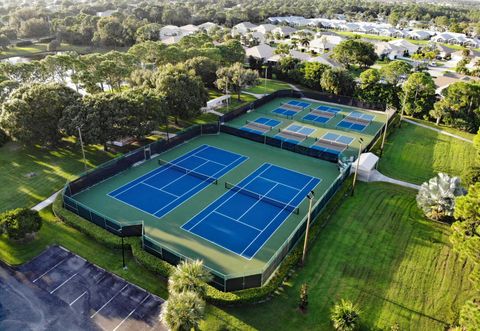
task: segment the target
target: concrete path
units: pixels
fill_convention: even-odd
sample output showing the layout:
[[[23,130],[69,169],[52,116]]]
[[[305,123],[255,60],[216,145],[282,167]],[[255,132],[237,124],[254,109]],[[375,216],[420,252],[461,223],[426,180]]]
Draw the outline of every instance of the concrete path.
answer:
[[[258,99],[262,98],[262,97],[266,95],[264,94],[258,94],[250,92],[244,91],[241,92],[252,96],[253,96]]]
[[[209,113],[219,116],[223,116],[223,114],[217,111],[213,110],[208,110],[207,113]]]
[[[419,123],[409,119],[405,119],[404,117],[403,121],[415,125],[428,129],[435,131],[441,134],[442,134],[461,140],[469,143],[473,143],[473,141],[468,139],[451,133],[435,128],[430,127],[430,126]]]
[[[55,200],[57,196],[61,191],[58,191],[45,200],[39,203],[30,209],[37,211],[40,211],[45,208],[52,204]]]
[[[373,170],[370,174],[370,175],[368,179],[364,178],[362,180],[362,176],[359,176],[359,179],[363,181],[372,182],[386,182],[413,189],[418,190],[420,189],[420,186],[418,185],[403,181],[394,179],[386,176],[382,174],[377,170]]]

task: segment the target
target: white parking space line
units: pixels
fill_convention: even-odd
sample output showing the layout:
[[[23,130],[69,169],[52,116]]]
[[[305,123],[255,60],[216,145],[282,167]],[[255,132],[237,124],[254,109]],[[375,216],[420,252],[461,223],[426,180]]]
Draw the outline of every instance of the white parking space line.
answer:
[[[133,313],[143,304],[150,295],[151,294],[147,294],[143,300],[123,319],[112,331],[116,331]]]
[[[106,306],[117,296],[129,285],[128,283],[119,291],[109,300],[97,311],[92,315],[91,316],[90,318],[93,318],[95,316]]]
[[[33,283],[34,283],[41,278],[54,269],[63,262],[67,259],[71,257],[69,256],[66,257],[62,260],[49,269],[41,275],[34,280],[33,279]]]
[[[66,280],[56,288],[49,293],[52,294],[59,289],[74,277],[78,274],[78,272],[74,274]]]
[[[68,305],[71,306],[81,298],[88,292],[86,291],[85,291],[73,301]]]

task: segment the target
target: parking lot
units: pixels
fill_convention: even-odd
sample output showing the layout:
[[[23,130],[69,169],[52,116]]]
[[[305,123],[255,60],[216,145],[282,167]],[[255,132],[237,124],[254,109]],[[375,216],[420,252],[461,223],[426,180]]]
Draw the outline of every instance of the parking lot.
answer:
[[[60,247],[55,247],[50,248],[28,263],[16,269],[12,269],[8,267],[0,267],[0,330],[110,330],[114,331],[129,330],[163,330],[162,324],[158,320],[162,299],[88,262],[82,258]]]

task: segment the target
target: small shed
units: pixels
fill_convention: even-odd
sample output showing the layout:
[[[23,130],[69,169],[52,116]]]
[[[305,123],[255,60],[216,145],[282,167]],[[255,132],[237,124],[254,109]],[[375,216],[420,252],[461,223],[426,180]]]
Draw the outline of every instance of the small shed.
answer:
[[[379,158],[379,157],[374,154],[370,152],[366,153],[361,154],[359,159],[352,163],[351,172],[354,173],[356,169],[357,165],[357,161],[358,163],[358,176],[364,178],[368,180],[373,171],[376,169]]]

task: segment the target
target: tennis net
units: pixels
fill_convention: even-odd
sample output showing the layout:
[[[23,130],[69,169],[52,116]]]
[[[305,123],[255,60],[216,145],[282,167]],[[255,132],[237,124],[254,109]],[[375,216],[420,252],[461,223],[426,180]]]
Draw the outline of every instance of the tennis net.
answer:
[[[357,117],[349,116],[348,116],[344,119],[346,120],[353,123],[357,123],[363,125],[369,125],[371,121]]]
[[[319,109],[312,109],[310,113],[324,117],[332,118],[335,117],[335,113],[321,110]]]
[[[315,141],[315,145],[319,146],[332,148],[333,147],[334,149],[342,151],[346,149],[348,146],[349,145],[338,142],[321,138],[318,138],[316,142]]]
[[[279,129],[279,135],[280,135],[286,138],[296,140],[300,140],[302,141],[308,138],[309,137],[308,135],[292,131],[283,129]]]
[[[253,121],[246,120],[246,127],[250,127],[256,129],[260,129],[263,131],[269,131],[273,129],[273,127]]]
[[[285,109],[297,111],[303,110],[304,108],[304,107],[296,105],[294,105],[287,103],[283,103],[281,107]]]
[[[214,184],[218,184],[218,180],[214,177],[209,176],[184,167],[178,165],[161,159],[159,159],[158,162],[160,166],[164,166],[188,175],[195,177]]]
[[[225,182],[225,188],[234,191],[251,197],[256,199],[270,204],[282,209],[284,209],[296,214],[299,214],[299,207],[294,206],[266,196],[239,186],[237,186],[228,182]]]

